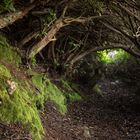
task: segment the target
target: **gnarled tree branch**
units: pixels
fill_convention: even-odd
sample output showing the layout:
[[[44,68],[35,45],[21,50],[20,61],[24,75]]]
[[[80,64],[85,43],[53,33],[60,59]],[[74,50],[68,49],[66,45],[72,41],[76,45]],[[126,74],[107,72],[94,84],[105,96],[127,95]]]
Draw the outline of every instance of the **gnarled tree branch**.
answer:
[[[14,23],[16,21],[23,18],[26,14],[27,15],[28,12],[33,9],[33,8],[37,5],[33,4],[30,6],[25,8],[25,9],[11,13],[3,14],[5,15],[0,15],[0,29],[1,29],[9,25]]]
[[[29,53],[28,57],[31,58],[33,57],[39,52],[52,41],[55,39],[53,39],[61,28],[70,24],[74,22],[83,23],[87,22],[94,19],[99,19],[104,17],[106,16],[94,16],[92,17],[81,17],[75,18],[67,17],[63,18],[61,17],[55,21],[55,22],[50,29],[46,36],[40,41],[32,47]]]

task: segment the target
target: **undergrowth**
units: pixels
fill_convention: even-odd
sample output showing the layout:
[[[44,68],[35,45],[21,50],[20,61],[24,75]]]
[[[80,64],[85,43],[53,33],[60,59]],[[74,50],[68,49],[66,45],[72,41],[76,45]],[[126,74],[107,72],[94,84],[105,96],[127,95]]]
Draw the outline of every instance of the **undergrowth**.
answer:
[[[104,64],[113,64],[117,62],[124,62],[124,61],[129,59],[130,57],[130,55],[128,53],[121,49],[117,49],[113,50],[109,49],[107,50],[99,51],[97,52],[97,56],[98,60]]]
[[[39,112],[44,108],[44,104],[46,100],[50,100],[54,102],[60,111],[63,115],[66,111],[65,97],[61,91],[53,84],[46,78],[44,80],[43,75],[39,74],[32,75],[32,79],[33,85],[29,83],[31,82],[25,81],[27,82],[19,80],[21,79],[16,79],[12,77],[9,71],[6,67],[1,64],[0,67],[0,99],[2,103],[0,107],[1,112],[0,115],[0,121],[5,123],[22,123],[31,133],[34,140],[41,140],[41,137],[43,133],[43,127],[39,116]],[[13,82],[16,83],[16,89],[13,95],[9,95],[8,89],[10,88],[7,82],[8,79]],[[46,79],[47,81],[47,86],[46,83]]]
[[[61,113],[64,114],[67,112],[67,107],[66,103],[68,98],[69,98],[71,102],[78,100],[81,100],[81,97],[75,92],[72,89],[66,81],[64,82],[63,80],[64,91],[52,83],[45,74],[40,74],[32,71],[31,69],[26,72],[25,79],[23,79],[19,76],[18,78],[18,70],[15,76],[14,74],[13,76],[13,69],[9,68],[7,64],[13,65],[16,68],[20,69],[21,59],[17,52],[10,46],[5,37],[1,36],[0,37],[0,102],[0,122],[9,124],[16,123],[22,124],[27,130],[31,133],[33,140],[41,140],[42,138],[42,134],[44,133],[43,128],[43,126],[39,115],[42,110],[43,112],[44,105],[47,100],[49,100],[53,102]],[[31,77],[32,78],[27,78],[27,77]]]
[[[64,93],[53,84],[48,80],[48,84],[47,88],[48,98],[52,101],[57,105],[59,110],[62,114],[66,113],[67,109],[66,104],[66,96],[65,98]]]
[[[0,35],[0,60],[2,61],[3,60],[7,62],[8,63],[13,63],[17,65],[21,63],[21,59],[19,55],[16,50],[12,50],[14,49],[9,44],[7,40],[4,36]]]
[[[11,69],[3,65],[5,64],[0,63],[0,98],[1,102],[0,109],[0,122],[9,124],[14,123],[20,123],[22,124],[31,132],[33,139],[38,140],[40,140],[43,132],[43,129],[41,121],[39,116],[39,112],[37,109],[35,100],[32,99],[37,98],[38,98],[32,89],[29,83],[21,80],[16,77],[13,76],[10,70]],[[7,44],[5,46],[5,48],[1,48],[5,45],[3,44],[1,42],[2,46],[0,44],[0,51],[2,55],[3,56],[0,55],[1,58],[4,62],[9,63],[9,62],[14,65],[18,64],[20,60],[16,59],[19,58],[14,59],[15,55],[15,52],[10,48],[9,50],[9,46],[6,46]],[[13,83],[15,88],[13,92],[10,91],[13,90]],[[1,50],[2,50],[5,49],[5,52],[2,53]],[[7,56],[6,54],[7,51]]]
[[[1,5],[3,9],[9,11],[15,11],[14,4],[13,6],[13,1],[11,0],[1,0],[0,3],[0,7]]]
[[[66,103],[66,99],[63,92],[55,85],[45,76],[40,74],[35,74],[32,78],[32,80],[35,85],[38,89],[40,93],[37,94],[43,93],[43,96],[39,96],[38,101],[36,102],[40,103],[38,105],[42,107],[43,107],[43,105],[44,101],[49,100],[53,101],[57,107],[59,111],[63,114],[65,114],[67,110]]]
[[[82,100],[82,98],[78,92],[78,91],[73,90],[75,89],[79,89],[75,86],[77,85],[73,85],[73,86],[67,81],[63,80],[61,81],[62,83],[62,90],[63,88],[65,92],[65,96],[67,97],[68,102],[73,102]]]
[[[12,48],[7,42],[6,38],[2,36],[0,36],[0,102],[1,100],[0,109],[0,122],[10,124],[15,123],[19,123],[26,127],[26,129],[30,131],[34,140],[42,140],[43,128],[39,114],[41,110],[44,106],[44,102],[49,99],[50,100],[54,102],[60,111],[60,112],[65,113],[66,111],[65,97],[61,91],[43,75],[37,73],[33,73],[31,79],[27,78],[28,79],[21,79],[21,77],[15,76],[17,77],[14,76],[11,69],[5,65],[3,65],[9,63],[12,65],[19,68],[21,62],[21,58],[20,57],[16,51],[12,49]],[[12,84],[14,84],[14,90],[12,93],[11,90],[13,90]]]

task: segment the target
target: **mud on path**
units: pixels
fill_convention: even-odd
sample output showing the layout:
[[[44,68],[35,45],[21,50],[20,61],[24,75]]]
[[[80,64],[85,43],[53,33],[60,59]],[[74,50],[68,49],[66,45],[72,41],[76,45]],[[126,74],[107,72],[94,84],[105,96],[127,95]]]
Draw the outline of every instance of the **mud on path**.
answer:
[[[46,131],[45,133],[44,140],[139,140],[140,138],[140,95],[136,95],[136,86],[129,85],[122,82],[118,80],[112,82],[109,78],[99,82],[100,87],[103,93],[99,94],[94,94],[96,93],[90,94],[84,92],[82,101],[73,103],[68,105],[68,113],[65,115],[61,115],[57,110],[55,106],[50,102],[46,102],[46,107],[44,111],[41,115],[42,120],[44,127]],[[0,140],[27,140],[31,139],[30,136],[23,132],[21,129],[14,133],[13,129],[5,129],[0,124]],[[10,138],[14,134],[14,139]]]

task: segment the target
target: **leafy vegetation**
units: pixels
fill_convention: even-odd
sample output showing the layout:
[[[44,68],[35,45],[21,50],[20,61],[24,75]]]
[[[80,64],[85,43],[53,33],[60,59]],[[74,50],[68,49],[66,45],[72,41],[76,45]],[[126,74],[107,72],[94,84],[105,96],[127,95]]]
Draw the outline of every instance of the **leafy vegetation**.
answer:
[[[20,78],[22,77],[15,77],[15,75],[12,75],[12,69],[11,69],[7,66],[3,65],[5,64],[0,63],[0,94],[1,104],[0,109],[1,111],[0,116],[0,120],[1,122],[12,123],[21,123],[28,128],[31,132],[34,139],[41,139],[41,134],[43,133],[43,129],[39,115],[39,111],[37,109],[35,100],[32,99],[37,98],[38,98],[31,88],[29,82],[28,84],[28,80],[25,82],[23,82]],[[3,60],[6,64],[10,63],[15,64],[19,64],[21,61],[20,57],[11,47],[7,42],[5,38],[1,36],[1,45],[0,47],[1,51],[1,55],[0,55],[2,62]]]
[[[6,38],[7,37],[5,37],[1,35],[0,36],[0,60],[3,61],[3,60],[9,63],[12,63],[16,65],[21,64],[21,60],[20,56],[15,49],[11,47],[11,44],[10,46]]]
[[[72,102],[81,101],[82,99],[80,95],[78,93],[74,92],[70,94],[68,94],[68,97],[71,103]]]
[[[4,65],[0,65],[0,75],[3,77],[11,78],[11,74],[10,73],[8,69],[7,71],[7,69]]]
[[[13,6],[13,1],[11,0],[1,0],[0,3],[3,7],[5,10],[11,11],[15,11],[14,4]]]
[[[118,61],[124,61],[128,60],[130,55],[128,53],[121,49],[117,50],[106,50],[97,52],[97,56],[100,62],[101,61],[103,63],[108,64],[112,64],[117,62]]]
[[[43,127],[40,119],[39,114],[44,108],[44,103],[48,100],[53,102],[61,113],[65,114],[67,110],[67,103],[82,100],[82,98],[75,88],[68,82],[64,80],[60,80],[61,86],[58,88],[47,76],[46,72],[48,72],[55,77],[63,76],[79,83],[87,88],[94,90],[101,95],[102,95],[100,88],[96,83],[102,76],[101,72],[102,66],[99,65],[99,61],[103,64],[112,64],[114,63],[121,67],[118,62],[123,62],[129,59],[131,55],[138,57],[140,57],[140,35],[139,0],[112,1],[90,0],[71,0],[67,1],[55,0],[40,1],[34,0],[20,2],[16,0],[1,0],[0,3],[0,66],[0,106],[1,112],[0,117],[0,121],[6,123],[21,123],[32,133],[33,139],[40,140],[43,133]],[[40,68],[40,73],[32,71],[32,67],[36,67],[39,63],[45,70],[42,74]],[[14,47],[10,45],[6,38],[8,38],[13,41]],[[122,76],[126,71],[126,67],[122,66]],[[30,71],[25,68],[25,71],[22,70],[21,65],[24,67],[30,67]],[[18,10],[14,10],[16,6]],[[6,34],[6,37],[1,34]],[[92,56],[92,59],[87,57]],[[33,64],[30,66],[27,64]],[[114,75],[117,70],[115,70]]]
[[[10,70],[11,70],[1,63],[0,64],[0,98],[1,102],[0,109],[1,111],[0,116],[0,120],[1,122],[10,123],[21,123],[32,133],[33,139],[38,140],[40,140],[42,136],[43,132],[43,128],[39,115],[40,109],[43,109],[44,105],[44,102],[49,99],[50,100],[54,102],[60,111],[61,113],[65,113],[67,109],[66,108],[65,97],[61,91],[43,75],[41,74],[36,73],[32,73],[32,80],[33,84],[31,84],[31,80],[25,79],[23,81],[21,77],[16,77],[12,74]],[[21,57],[18,56],[15,60],[14,57],[16,53],[10,49],[10,51],[5,51],[2,58],[6,58],[2,60],[4,60],[7,62],[18,64],[21,61],[17,59]],[[10,47],[6,41],[5,39],[4,42],[2,40],[1,43],[5,50],[9,50]],[[15,83],[15,88],[11,95],[12,83]],[[10,57],[8,57],[9,55],[10,53]],[[8,81],[10,81],[10,85]]]
[[[48,79],[46,75],[37,73],[32,71],[33,70],[28,70],[28,75],[31,75],[32,79],[31,80],[26,78],[27,79],[22,80],[22,77],[18,77],[19,73],[15,73],[18,75],[13,75],[12,72],[13,70],[8,67],[8,66],[1,63],[0,64],[0,98],[1,102],[0,109],[1,110],[0,117],[0,121],[6,123],[22,123],[26,129],[30,130],[34,140],[39,140],[42,138],[43,130],[44,132],[43,127],[40,118],[39,114],[40,112],[44,107],[44,103],[48,100],[52,101],[56,106],[61,113],[64,114],[66,113],[67,109],[65,93],[64,94],[65,90],[63,92],[55,85]],[[1,35],[1,50],[0,52],[5,52],[1,54],[1,60],[7,63],[7,62],[12,64],[17,64],[16,68],[20,66],[21,60],[20,56],[17,54],[7,42],[5,38]],[[70,101],[80,100],[81,98],[77,93],[71,92],[73,91],[70,87],[68,83],[67,84],[63,82],[64,87],[71,90],[69,94]],[[16,89],[12,89],[12,84],[14,84]],[[12,93],[11,90],[15,90]],[[10,81],[10,85],[9,83],[8,81]],[[16,60],[15,58],[16,55]]]
[[[66,96],[68,102],[72,102],[81,101],[82,99],[82,97],[81,97],[79,92],[78,91],[74,91],[74,90],[78,90],[78,86],[77,88],[76,84],[72,84],[67,81],[63,80],[61,81],[62,83],[62,88],[65,92],[65,96]]]
[[[47,86],[48,93],[51,93],[49,94],[48,94],[48,98],[52,101],[57,105],[59,110],[62,114],[66,113],[67,110],[66,105],[66,99],[63,92],[60,90],[53,84],[49,81],[48,82],[48,88]]]

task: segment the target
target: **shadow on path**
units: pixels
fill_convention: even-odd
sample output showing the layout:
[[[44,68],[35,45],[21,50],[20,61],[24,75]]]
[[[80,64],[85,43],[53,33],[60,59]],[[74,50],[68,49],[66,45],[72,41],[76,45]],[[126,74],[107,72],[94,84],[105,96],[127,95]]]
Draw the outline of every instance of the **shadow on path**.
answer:
[[[140,101],[139,97],[135,95],[136,86],[128,86],[122,82],[117,80],[113,81],[107,79],[99,82],[100,87],[102,91],[102,96],[98,94],[93,93],[93,94],[84,93],[83,97],[84,97],[83,101],[78,102],[68,105],[68,114],[65,116],[60,115],[56,110],[50,102],[46,104],[46,114],[45,124],[46,128],[48,128],[46,137],[48,137],[52,140],[57,140],[55,139],[62,140],[103,140],[140,140],[140,111],[139,107]]]

